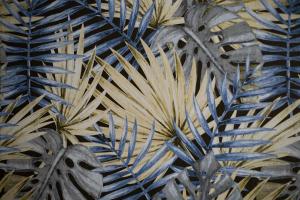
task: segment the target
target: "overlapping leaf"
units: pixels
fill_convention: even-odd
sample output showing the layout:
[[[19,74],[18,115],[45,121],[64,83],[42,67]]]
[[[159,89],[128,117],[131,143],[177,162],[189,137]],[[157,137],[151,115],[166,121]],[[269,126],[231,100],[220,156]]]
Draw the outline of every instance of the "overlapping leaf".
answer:
[[[152,42],[151,48],[157,53],[157,45],[161,46],[166,52],[170,60],[172,60],[172,49],[175,49],[178,53],[184,67],[186,77],[188,77],[192,67],[193,58],[196,58],[197,68],[203,78],[205,71],[209,68],[220,81],[226,72],[230,81],[234,81],[234,75],[237,63],[243,64],[248,56],[249,56],[252,63],[258,63],[262,61],[260,49],[256,43],[256,39],[250,27],[235,13],[227,9],[220,6],[210,6],[209,4],[201,3],[197,3],[188,9],[185,15],[185,24],[176,26],[161,28],[156,34]]]
[[[47,198],[56,199],[61,197],[64,199],[82,199],[86,197],[94,199],[98,198],[100,196],[102,189],[102,175],[92,171],[93,168],[102,168],[94,156],[86,147],[79,145],[74,145],[65,149],[63,147],[63,143],[58,133],[50,129],[46,129],[46,134],[27,143],[23,144],[23,146],[28,148],[35,153],[31,159],[8,160],[6,164],[1,163],[1,167],[7,170],[34,172],[37,173],[30,182],[26,183],[22,190],[25,191],[33,190],[32,199],[43,199]]]
[[[0,124],[0,133],[1,141],[0,139],[1,148],[1,160],[5,160],[20,157],[20,158],[25,157],[18,154],[18,152],[26,150],[22,148],[22,144],[27,142],[45,133],[44,131],[40,131],[39,129],[53,123],[50,116],[46,115],[50,109],[50,106],[48,106],[38,109],[31,113],[31,112],[37,105],[41,100],[44,96],[41,96],[25,106],[17,112],[15,110],[16,104],[20,103],[20,98],[6,106],[1,109]]]
[[[26,1],[21,3],[17,1],[11,2],[6,0],[2,0],[1,4],[7,10],[1,13],[1,18],[0,23],[3,30],[0,34],[0,39],[3,43],[3,48],[6,54],[4,58],[5,66],[1,70],[1,88],[2,104],[7,103],[4,99],[13,99],[22,94],[23,94],[21,101],[31,101],[38,96],[44,94],[41,88],[44,84],[53,87],[68,87],[68,85],[64,85],[60,83],[41,78],[36,76],[36,73],[41,73],[66,74],[71,72],[60,69],[57,69],[48,63],[65,60],[74,59],[74,55],[61,54],[59,53],[51,54],[50,50],[66,45],[67,41],[61,42],[56,42],[57,37],[54,33],[64,27],[62,27],[55,29],[51,28],[47,29],[38,26],[41,20],[37,8],[39,5],[39,10],[43,10],[43,6],[45,6],[45,1],[40,1],[32,2]],[[45,93],[48,97],[52,97],[50,93]],[[67,32],[62,32],[59,34],[67,34]],[[10,20],[13,16],[14,20]]]
[[[180,173],[164,187],[164,189],[153,198],[156,199],[164,199],[164,197],[169,200],[174,199],[174,200],[193,199],[205,200],[214,199],[224,192],[229,190],[233,187],[233,190],[226,200],[235,200],[242,199],[242,197],[238,187],[229,175],[216,175],[217,171],[220,170],[221,166],[216,160],[212,152],[210,152],[201,161],[199,160],[192,164],[193,168],[192,172],[188,172],[188,169],[186,169]],[[181,183],[179,184],[176,183],[175,178]],[[194,176],[196,177],[196,181],[192,181],[192,177],[194,180]]]

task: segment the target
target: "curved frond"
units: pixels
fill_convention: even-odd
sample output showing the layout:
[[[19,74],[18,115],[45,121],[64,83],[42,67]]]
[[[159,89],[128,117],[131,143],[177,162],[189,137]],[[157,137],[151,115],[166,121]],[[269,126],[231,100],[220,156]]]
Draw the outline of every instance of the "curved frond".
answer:
[[[3,44],[3,48],[6,54],[3,60],[5,67],[1,67],[1,102],[2,104],[6,103],[4,99],[11,100],[22,94],[22,101],[31,101],[42,94],[46,94],[50,99],[52,95],[49,93],[44,93],[40,90],[44,84],[53,87],[68,87],[68,85],[63,85],[59,83],[35,76],[38,73],[66,74],[71,72],[57,69],[48,64],[48,63],[65,60],[74,59],[74,55],[56,53],[51,54],[50,51],[58,47],[66,45],[67,41],[59,42],[56,41],[57,37],[53,34],[64,27],[60,27],[55,29],[49,27],[49,29],[43,27],[39,27],[38,25],[42,19],[38,12],[38,10],[43,10],[43,7],[35,2],[24,1],[21,3],[17,1],[11,2],[7,0],[3,0],[2,3],[5,10],[1,12],[1,18],[0,23],[3,30],[0,35],[0,39]],[[43,6],[47,6],[40,1],[38,2]],[[67,34],[67,31],[64,31],[59,34]]]

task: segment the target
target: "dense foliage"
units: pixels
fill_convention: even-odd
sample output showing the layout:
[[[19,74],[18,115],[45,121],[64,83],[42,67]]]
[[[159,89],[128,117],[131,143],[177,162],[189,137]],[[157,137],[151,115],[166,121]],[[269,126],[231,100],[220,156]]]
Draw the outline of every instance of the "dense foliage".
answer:
[[[0,55],[1,61],[0,86],[0,200],[21,199],[73,200],[90,199],[140,199],[247,200],[300,199],[300,193],[300,99],[300,2],[296,0],[210,0],[47,0],[0,0]]]

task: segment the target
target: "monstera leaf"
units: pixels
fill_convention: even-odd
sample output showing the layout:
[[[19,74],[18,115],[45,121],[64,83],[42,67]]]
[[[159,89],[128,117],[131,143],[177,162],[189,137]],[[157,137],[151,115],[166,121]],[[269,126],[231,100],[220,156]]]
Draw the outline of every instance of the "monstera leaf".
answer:
[[[279,165],[267,166],[262,168],[262,171],[266,173],[269,173],[272,178],[276,180],[276,179],[281,178],[290,178],[293,180],[289,183],[288,188],[287,188],[280,193],[281,197],[285,196],[294,197],[297,199],[300,197],[300,176],[299,171],[300,173],[299,167],[300,169],[300,164],[299,162],[297,163],[292,163],[283,165]]]
[[[34,189],[33,195],[33,199],[72,199],[83,199],[86,197],[94,199],[100,196],[102,188],[102,175],[91,171],[92,169],[100,167],[96,159],[85,146],[77,145],[71,146],[67,148],[63,148],[62,141],[59,135],[54,131],[46,128],[47,134],[33,140],[25,145],[31,149],[32,155],[32,159],[16,160],[11,160],[1,166],[2,168],[6,168],[7,170],[22,171],[34,171],[35,174],[31,181],[26,184],[23,189],[27,191],[33,189]]]
[[[233,80],[236,63],[243,63],[249,55],[251,62],[256,63],[261,62],[262,58],[261,53],[258,47],[255,43],[256,41],[255,37],[250,28],[247,24],[239,19],[238,15],[220,6],[215,6],[211,7],[207,4],[196,4],[189,9],[185,16],[185,26],[177,26],[167,27],[160,30],[152,41],[152,47],[157,53],[157,44],[164,48],[170,59],[172,54],[171,49],[175,49],[181,57],[182,64],[186,66],[185,73],[187,78],[191,69],[193,57],[196,58],[198,66],[198,70],[201,70],[201,76],[202,78],[207,68],[211,68],[218,81],[227,72],[229,80]],[[228,27],[220,29],[220,26],[224,27],[223,23],[226,23]]]
[[[230,177],[229,175],[219,175],[218,179],[216,179],[216,174],[219,169],[220,171],[221,165],[217,161],[214,156],[212,152],[211,152],[205,156],[203,160],[198,160],[192,165],[193,169],[192,174],[197,176],[189,175],[187,168],[180,173],[165,186],[161,193],[156,194],[155,199],[158,200],[163,198],[175,200],[191,199],[196,200],[204,200],[213,199],[222,193],[229,189],[233,188],[233,192],[225,200],[237,200],[242,199],[239,189],[235,183]],[[192,181],[191,179],[196,177],[197,181]],[[181,183],[179,184],[176,183],[175,179],[176,179]]]

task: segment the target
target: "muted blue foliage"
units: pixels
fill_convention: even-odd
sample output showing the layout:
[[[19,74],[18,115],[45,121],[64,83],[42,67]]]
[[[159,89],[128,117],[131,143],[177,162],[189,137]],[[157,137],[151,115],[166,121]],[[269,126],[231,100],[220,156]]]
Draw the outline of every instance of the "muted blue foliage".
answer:
[[[196,114],[198,122],[206,134],[201,135],[200,132],[192,121],[187,111],[186,114],[186,118],[189,128],[195,140],[188,139],[186,135],[174,123],[174,127],[176,131],[177,137],[185,148],[189,153],[174,145],[171,142],[167,143],[169,149],[173,151],[180,159],[190,165],[197,160],[202,160],[208,153],[212,152],[214,148],[239,148],[259,146],[270,144],[270,141],[266,140],[244,139],[235,139],[228,141],[222,141],[222,138],[229,137],[234,137],[240,135],[258,134],[259,133],[271,131],[273,129],[265,128],[240,128],[234,127],[230,130],[221,128],[230,124],[239,125],[243,123],[252,123],[265,118],[258,112],[254,115],[245,115],[233,117],[228,117],[233,111],[242,112],[249,111],[253,109],[261,109],[268,105],[267,103],[243,103],[240,100],[241,97],[256,97],[260,95],[260,88],[245,89],[247,85],[257,81],[256,80],[260,77],[253,76],[254,71],[250,70],[249,59],[241,80],[238,66],[233,86],[232,93],[227,84],[227,76],[225,75],[219,92],[222,99],[222,103],[225,108],[219,114],[215,102],[214,92],[211,87],[212,85],[210,79],[206,91],[207,95],[208,107],[212,117],[213,121],[216,125],[214,129],[210,128],[208,124],[208,120],[206,120],[195,97],[193,100],[194,110]],[[215,156],[217,161],[243,161],[257,159],[263,159],[272,158],[274,155],[269,154],[250,152],[242,152],[236,153],[228,151],[228,153],[216,154]],[[207,135],[206,139],[202,136]]]
[[[109,137],[106,137],[103,133],[100,127],[96,124],[94,125],[99,134],[100,135],[84,137],[89,141],[95,144],[101,144],[101,148],[97,145],[90,147],[90,150],[98,156],[98,160],[105,166],[101,169],[95,169],[100,173],[108,173],[103,180],[104,185],[102,199],[116,199],[120,198],[125,199],[137,199],[142,196],[147,199],[151,199],[149,192],[154,189],[162,185],[174,176],[169,176],[156,180],[155,179],[166,171],[172,164],[176,160],[176,156],[167,161],[163,162],[163,164],[157,168],[149,175],[140,181],[139,177],[154,166],[168,151],[167,145],[165,145],[152,156],[148,161],[143,164],[141,162],[149,151],[155,131],[154,123],[145,143],[137,155],[133,154],[137,140],[137,121],[134,122],[131,133],[129,133],[128,121],[125,118],[121,139],[117,140],[114,121],[112,114],[110,112],[109,117]],[[113,160],[118,161],[119,164],[112,165],[105,163]],[[150,186],[146,184],[153,182]]]
[[[256,93],[260,93],[262,97],[262,100],[268,100],[279,96],[283,97],[281,105],[284,103],[290,104],[300,97],[299,71],[300,51],[299,44],[300,38],[299,33],[300,17],[295,18],[296,14],[300,12],[300,5],[299,1],[288,0],[288,4],[286,5],[277,0],[268,1],[266,0],[260,0],[261,4],[264,6],[265,10],[269,12],[275,20],[271,21],[261,16],[253,11],[249,8],[246,8],[249,14],[260,24],[265,28],[262,30],[254,30],[256,37],[262,41],[261,45],[261,49],[265,52],[263,57],[266,65],[262,69],[263,76],[256,83],[263,87],[260,91],[256,91]],[[279,9],[274,8],[271,3],[274,3]],[[266,95],[264,91],[270,91]],[[287,16],[284,19],[283,15]],[[250,94],[243,94],[244,96]]]
[[[5,43],[4,48],[8,65],[5,75],[1,75],[1,92],[4,98],[0,104],[7,104],[9,99],[12,99],[22,94],[26,100],[30,101],[40,94],[46,94],[46,101],[53,100],[69,104],[53,93],[43,89],[44,84],[51,87],[70,88],[75,89],[68,85],[38,77],[36,73],[45,74],[67,74],[73,72],[56,67],[52,67],[50,63],[76,59],[79,56],[60,53],[52,53],[50,52],[74,42],[72,41],[56,41],[59,39],[67,36],[72,32],[75,42],[75,49],[77,49],[77,43],[80,32],[79,28],[84,22],[85,46],[88,50],[96,46],[96,53],[111,64],[115,64],[117,60],[113,57],[106,54],[112,48],[116,49],[129,60],[133,58],[125,43],[126,42],[138,49],[141,49],[140,40],[144,35],[149,23],[155,6],[151,6],[143,17],[138,26],[137,23],[138,12],[140,8],[139,0],[134,1],[130,18],[126,20],[126,0],[121,2],[119,23],[115,19],[117,3],[113,0],[108,0],[109,10],[109,17],[104,16],[101,0],[96,1],[96,7],[89,5],[86,1],[80,0],[58,0],[50,3],[44,0],[39,0],[30,2],[25,0],[27,9],[25,9],[17,0],[10,3],[6,0],[1,0],[8,13],[16,19],[18,24],[16,25],[4,19],[0,18],[0,24],[10,30],[10,33],[0,33],[0,39]],[[85,61],[88,59],[92,51],[91,50],[82,55]],[[45,16],[35,22],[31,19],[36,16]],[[121,72],[122,66],[116,63],[116,68]],[[21,17],[28,17],[28,22],[25,22]],[[119,45],[125,46],[118,50]],[[11,7],[15,6],[17,11]],[[145,38],[146,42],[150,37]],[[14,75],[14,79],[9,78]]]

